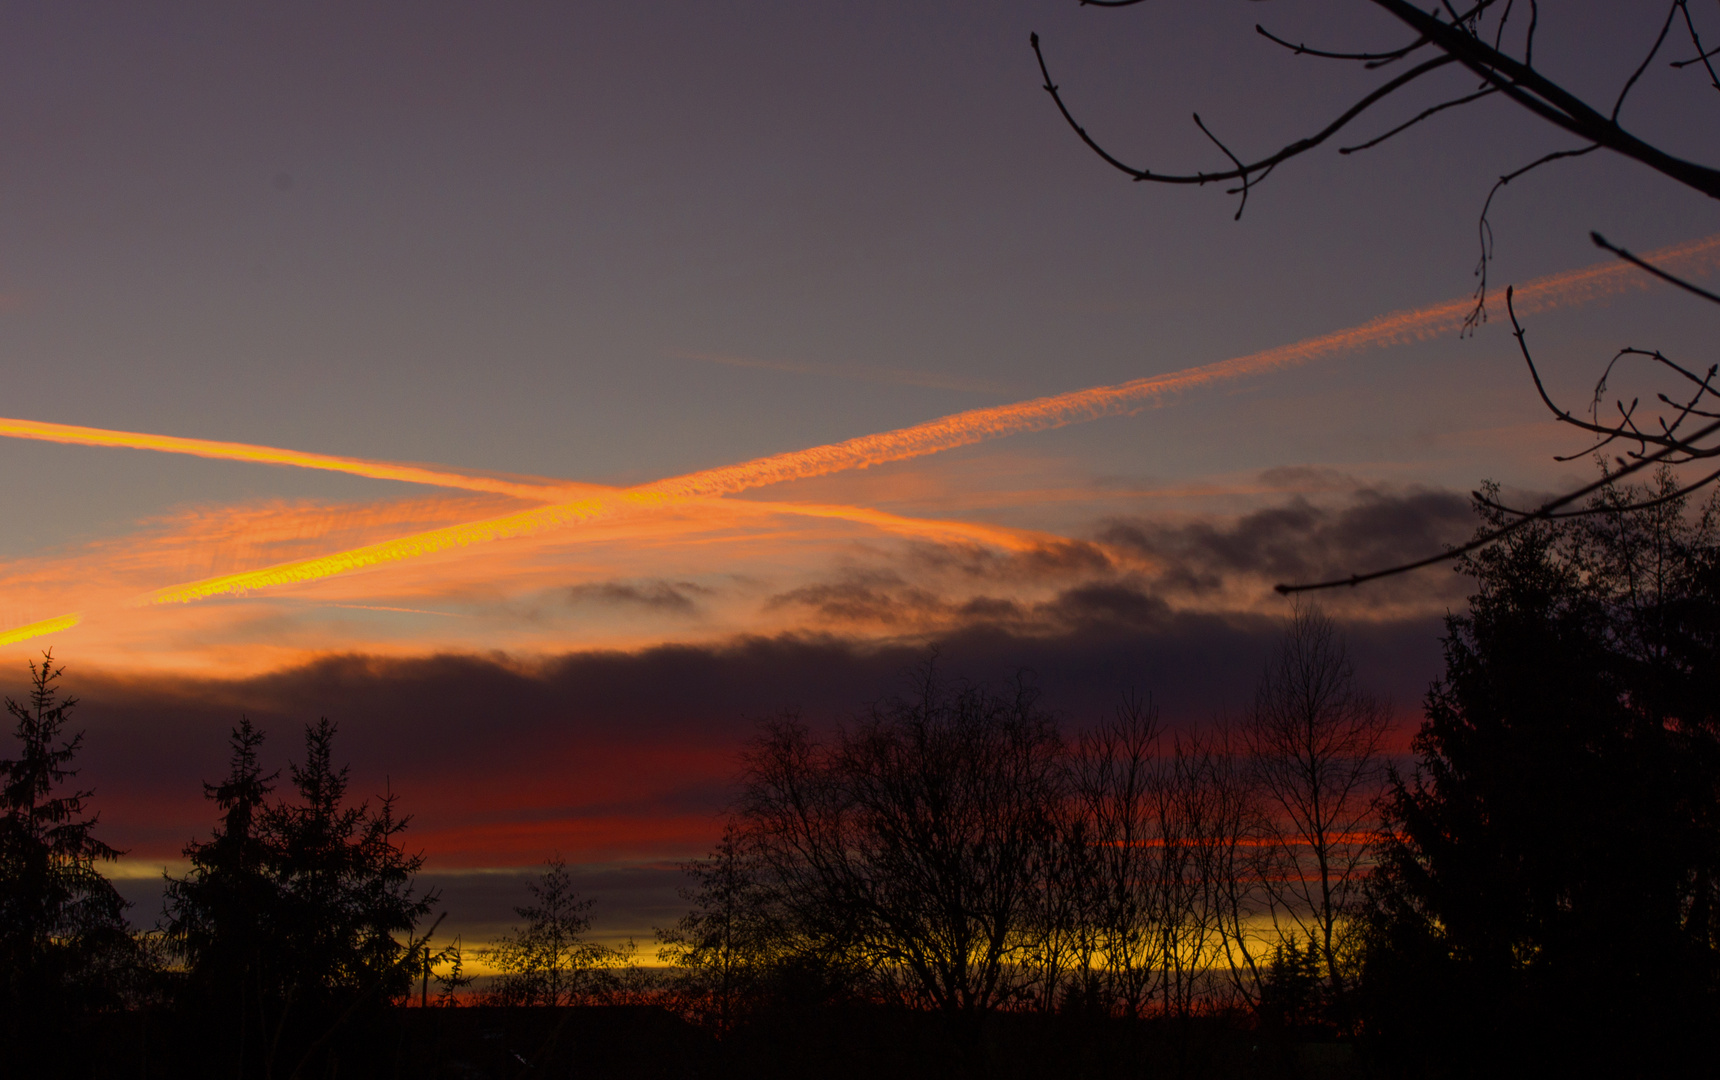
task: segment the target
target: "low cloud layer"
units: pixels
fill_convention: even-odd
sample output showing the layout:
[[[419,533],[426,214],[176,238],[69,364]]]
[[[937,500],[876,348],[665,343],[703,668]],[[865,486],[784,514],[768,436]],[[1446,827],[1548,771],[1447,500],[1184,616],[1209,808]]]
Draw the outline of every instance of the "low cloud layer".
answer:
[[[1160,594],[1215,598],[1244,585],[1315,582],[1342,578],[1416,561],[1466,539],[1474,532],[1476,521],[1467,498],[1447,491],[1385,492],[1364,488],[1339,505],[1321,505],[1300,497],[1226,521],[1198,521],[1174,524],[1142,518],[1116,518],[1106,524],[1098,535],[1104,542],[1156,563],[1153,586]],[[1367,594],[1344,598],[1370,604],[1462,602],[1466,583],[1444,568],[1387,580],[1371,587]]]
[[[272,770],[300,756],[303,726],[325,715],[340,724],[336,755],[351,763],[355,798],[393,790],[414,818],[407,841],[426,850],[429,871],[467,879],[472,870],[530,867],[555,853],[584,866],[655,866],[634,892],[620,888],[610,926],[641,926],[672,904],[673,863],[705,851],[718,834],[744,745],[760,720],[792,709],[817,726],[835,725],[902,687],[902,675],[934,653],[952,676],[993,683],[1027,670],[1049,706],[1073,729],[1106,715],[1127,692],[1150,694],[1173,723],[1198,723],[1245,707],[1289,606],[1268,591],[1272,580],[1337,575],[1415,557],[1467,535],[1472,526],[1464,500],[1448,493],[1364,491],[1318,503],[1302,498],[1233,518],[1169,522],[1116,517],[1087,539],[1004,553],[964,544],[858,545],[839,564],[775,592],[742,578],[698,584],[677,576],[614,578],[563,588],[563,609],[627,608],[693,624],[744,600],[791,629],[634,649],[519,653],[455,651],[401,657],[355,650],[242,678],[113,673],[65,649],[67,691],[82,699],[73,726],[86,732],[78,783],[94,789],[102,836],[139,863],[175,861],[187,839],[208,834],[216,816],[201,787],[226,771],[226,732],[245,714],[270,734],[263,756]],[[1464,578],[1442,570],[1332,596],[1365,688],[1390,699],[1408,724],[1439,665],[1440,616],[1462,603]],[[474,910],[460,917],[475,926],[506,922],[500,879],[474,878],[460,888]],[[21,695],[22,664],[0,678],[14,698]]]

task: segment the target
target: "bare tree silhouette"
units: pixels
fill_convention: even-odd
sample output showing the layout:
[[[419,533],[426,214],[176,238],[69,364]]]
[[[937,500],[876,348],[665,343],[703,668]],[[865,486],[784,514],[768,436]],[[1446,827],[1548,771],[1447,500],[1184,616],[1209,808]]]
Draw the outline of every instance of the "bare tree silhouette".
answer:
[[[1023,973],[1020,963],[1034,952],[1040,927],[1036,915],[1060,791],[1060,736],[1025,684],[1001,695],[976,686],[948,687],[930,662],[915,674],[912,695],[885,701],[826,746],[815,742],[804,725],[788,720],[769,725],[750,753],[740,820],[765,862],[784,905],[813,950],[838,963],[856,963],[897,987],[903,997],[965,1020],[1015,999]]]
[[[1289,620],[1278,653],[1261,677],[1253,704],[1241,729],[1261,801],[1260,838],[1268,864],[1261,878],[1280,937],[1279,952],[1311,945],[1322,978],[1336,1002],[1343,1002],[1350,966],[1339,959],[1347,951],[1344,939],[1374,854],[1376,807],[1386,776],[1382,749],[1390,718],[1385,704],[1359,691],[1341,634],[1334,621],[1316,607],[1299,605]]]

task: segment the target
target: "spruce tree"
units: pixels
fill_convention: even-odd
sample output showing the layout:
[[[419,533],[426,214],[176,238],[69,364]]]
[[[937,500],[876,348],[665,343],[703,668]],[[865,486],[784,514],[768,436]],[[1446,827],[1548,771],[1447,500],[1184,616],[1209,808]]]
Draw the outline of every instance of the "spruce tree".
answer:
[[[25,704],[7,697],[4,704],[13,721],[18,756],[0,760],[0,965],[6,1022],[14,1047],[27,1047],[47,1037],[47,1029],[83,1012],[118,1004],[135,952],[123,915],[127,905],[97,867],[122,853],[95,837],[98,816],[87,811],[91,791],[69,786],[77,774],[71,763],[82,747],[82,733],[66,736],[64,729],[76,699],[60,699],[57,684],[63,669],[54,665],[50,650],[39,665],[31,662],[31,690]]]

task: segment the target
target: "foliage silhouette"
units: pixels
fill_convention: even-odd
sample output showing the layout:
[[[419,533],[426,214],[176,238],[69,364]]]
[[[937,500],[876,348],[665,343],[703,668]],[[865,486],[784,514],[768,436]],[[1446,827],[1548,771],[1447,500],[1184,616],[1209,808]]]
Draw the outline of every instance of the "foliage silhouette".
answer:
[[[71,764],[82,746],[82,733],[67,736],[64,729],[76,699],[58,697],[61,672],[48,651],[40,664],[30,663],[31,685],[27,702],[5,701],[17,746],[17,756],[0,760],[0,977],[4,982],[4,1027],[9,1058],[22,1067],[40,1063],[44,1054],[63,1052],[64,1024],[79,1014],[122,1007],[148,957],[132,937],[124,919],[125,902],[97,868],[122,854],[94,836],[100,819],[86,810],[91,791],[66,786],[77,774]]]
[[[304,759],[288,766],[294,801],[267,802],[275,775],[264,776],[257,756],[264,736],[246,719],[232,731],[229,775],[220,785],[205,784],[205,793],[223,812],[212,838],[187,845],[191,870],[183,879],[168,878],[164,913],[167,943],[187,970],[183,1005],[211,1023],[211,1036],[203,1046],[210,1064],[245,1075],[288,1074],[306,1066],[310,1052],[325,1053],[343,1030],[359,1041],[387,1003],[404,1000],[412,988],[411,958],[421,946],[410,935],[435,902],[435,895],[416,893],[414,878],[424,860],[400,847],[399,836],[411,819],[397,816],[395,795],[347,806],[348,769],[333,766],[334,725],[325,719],[305,728]]]
[[[514,909],[526,925],[516,928],[484,950],[481,956],[500,972],[486,997],[493,1004],[559,1007],[574,1004],[594,990],[594,974],[629,957],[625,954],[589,940],[593,900],[579,898],[564,860],[558,855],[549,860],[539,878],[526,886],[532,902]]]
[[[1461,1052],[1441,1031],[1466,1030],[1523,1066],[1560,1061],[1573,1068],[1647,1072],[1675,1065],[1720,1018],[1720,933],[1714,915],[1720,879],[1720,725],[1720,659],[1713,630],[1720,616],[1715,505],[1691,520],[1679,498],[1632,510],[1655,491],[1610,491],[1589,519],[1536,523],[1460,564],[1477,582],[1469,613],[1447,618],[1446,677],[1430,691],[1412,775],[1396,778],[1388,802],[1389,834],[1373,886],[1363,993],[1370,1026],[1389,1046],[1420,1054]],[[1658,493],[1673,492],[1677,481],[1663,472]],[[1486,528],[1501,511],[1481,503]]]

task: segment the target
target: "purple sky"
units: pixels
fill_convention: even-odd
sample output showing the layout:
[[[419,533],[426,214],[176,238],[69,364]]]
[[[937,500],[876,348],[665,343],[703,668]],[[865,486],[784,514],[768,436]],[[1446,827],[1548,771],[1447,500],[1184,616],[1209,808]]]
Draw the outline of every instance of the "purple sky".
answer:
[[[1191,111],[1234,146],[1258,153],[1315,127],[1382,76],[1287,54],[1252,29],[1341,50],[1403,38],[1363,3],[1149,4],[1112,12],[1061,0],[825,5],[747,3],[300,4],[268,12],[213,4],[13,4],[0,20],[0,346],[10,417],[625,486],[911,425],[950,413],[1170,372],[1287,344],[1467,294],[1477,253],[1476,216],[1494,178],[1570,141],[1494,101],[1357,156],[1318,152],[1289,163],[1254,193],[1240,222],[1222,191],[1133,184],[1082,148],[1042,89],[1027,36],[1037,30],[1069,107],[1119,155],[1161,169],[1220,168]],[[537,820],[486,863],[471,837],[435,841],[447,869],[520,866],[560,849],[593,864],[657,865],[696,853],[749,718],[794,705],[831,722],[876,696],[933,641],[976,679],[1029,665],[1073,724],[1136,687],[1191,723],[1241,706],[1273,632],[1270,581],[1421,553],[1469,531],[1462,495],[1486,476],[1531,493],[1587,479],[1589,464],[1550,461],[1579,445],[1540,412],[1501,317],[1474,335],[1355,352],[1182,394],[1136,413],[761,491],[757,495],[1017,529],[1070,541],[1057,564],[848,532],[720,522],[446,556],[429,572],[395,570],[196,605],[0,648],[12,680],[45,642],[66,662],[90,732],[86,773],[114,838],[158,865],[207,820],[196,784],[221,766],[220,731],[243,710],[268,720],[284,759],[295,724],[335,715],[363,783],[406,777],[427,835]],[[0,439],[0,632],[77,607],[90,580],[143,590],[349,546],[500,510],[431,500],[431,489],[279,467]],[[1597,155],[1518,180],[1494,201],[1496,287],[1596,263],[1590,228],[1640,252],[1720,232],[1720,207],[1634,165]],[[1538,314],[1529,325],[1553,391],[1579,405],[1614,348],[1633,343],[1710,363],[1708,311],[1662,288]],[[1464,591],[1443,572],[1342,601],[1365,679],[1409,714],[1437,665],[1437,619]],[[1608,102],[1659,28],[1638,7],[1587,0],[1544,12],[1536,59],[1575,90]],[[1700,160],[1720,131],[1698,73],[1655,66],[1622,115],[1638,133]],[[591,792],[478,812],[488,793],[588,783],[591,757],[641,713],[669,724],[613,760],[683,780],[638,776],[643,809]],[[468,688],[505,670],[532,704],[506,723],[388,664],[422,664]],[[664,903],[661,874],[651,901],[629,891],[606,926],[639,931]],[[329,691],[328,655],[390,659]],[[1357,135],[1382,132],[1435,97],[1389,105]],[[564,754],[510,779],[508,763],[551,743]],[[493,896],[458,916],[475,928],[506,916]],[[712,673],[746,647],[755,684]],[[601,706],[572,674],[604,667]]]

